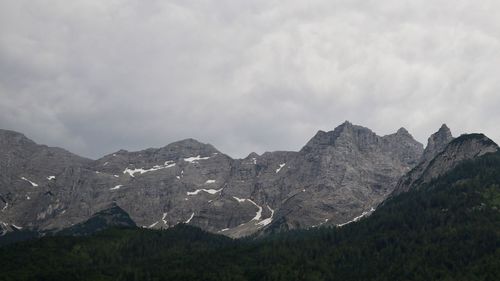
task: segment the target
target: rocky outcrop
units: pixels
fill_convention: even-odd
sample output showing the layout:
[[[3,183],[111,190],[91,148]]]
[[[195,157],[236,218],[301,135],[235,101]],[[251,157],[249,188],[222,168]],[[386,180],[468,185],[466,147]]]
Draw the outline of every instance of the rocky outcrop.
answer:
[[[392,195],[396,195],[408,191],[415,181],[417,181],[422,175],[427,167],[434,158],[437,155],[444,150],[449,143],[453,140],[453,137],[450,130],[444,123],[437,132],[431,135],[428,139],[427,145],[424,151],[422,156],[415,167],[401,178],[397,184],[392,194]]]
[[[378,136],[369,129],[346,122],[330,132],[319,131],[299,152],[277,151],[258,155],[254,153],[243,159],[233,159],[209,145],[190,139],[173,143],[161,148],[130,152],[121,150],[94,161],[79,157],[63,150],[38,145],[14,131],[0,135],[0,146],[2,175],[0,185],[0,222],[6,232],[14,226],[25,229],[44,231],[63,229],[84,222],[113,203],[123,209],[138,226],[149,228],[167,228],[180,223],[191,224],[212,232],[237,237],[248,235],[265,228],[282,229],[306,228],[326,224],[344,224],[373,209],[389,195],[400,177],[415,166],[422,156],[423,148],[404,128],[389,136]]]
[[[438,154],[445,149],[446,146],[454,139],[450,130],[444,123],[437,132],[433,134],[429,137],[428,142],[421,159],[421,162],[429,162]]]
[[[367,128],[346,122],[331,132],[319,131],[306,145],[291,162],[284,181],[286,186],[290,186],[291,193],[283,202],[276,214],[276,219],[271,228],[284,229],[290,229],[332,224],[342,224],[353,219],[361,214],[374,208],[390,194],[399,177],[412,168],[421,156],[423,148],[406,130],[400,129],[396,134],[380,137]]]
[[[449,171],[463,161],[479,157],[487,153],[495,152],[499,149],[496,143],[482,134],[466,134],[452,140],[441,149],[444,143],[452,137],[443,126],[438,133],[434,134],[429,140],[429,144],[433,143],[428,151],[426,148],[427,156],[425,152],[419,165],[400,179],[392,195],[396,195],[419,187],[420,185],[428,183]],[[429,158],[432,153],[436,154],[433,158]]]

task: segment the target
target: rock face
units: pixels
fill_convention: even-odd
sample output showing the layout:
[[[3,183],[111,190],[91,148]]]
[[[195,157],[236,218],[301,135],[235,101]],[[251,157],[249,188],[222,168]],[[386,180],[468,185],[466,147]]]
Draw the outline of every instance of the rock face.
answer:
[[[427,167],[434,158],[435,157],[446,148],[446,146],[454,139],[449,128],[444,123],[437,132],[433,134],[428,138],[428,142],[422,156],[414,169],[413,169],[402,177],[397,184],[395,189],[392,195],[396,195],[409,190],[413,183],[419,179],[425,171]]]
[[[428,140],[428,143],[424,151],[424,153],[420,162],[429,162],[437,155],[444,150],[447,145],[454,139],[449,128],[444,123],[439,130],[435,133],[430,136]]]
[[[301,228],[326,224],[342,224],[355,218],[364,212],[369,212],[385,199],[392,189],[401,175],[408,171],[415,165],[422,154],[422,145],[413,139],[406,130],[400,129],[397,133],[382,137],[378,136],[369,129],[346,122],[331,132],[319,131],[290,162],[283,181],[290,191],[289,195],[282,203],[276,214],[276,219],[271,228],[288,229]]]
[[[430,150],[426,149],[420,163],[412,170],[400,179],[392,195],[396,195],[410,190],[413,188],[418,188],[419,185],[427,183],[451,170],[461,162],[481,156],[487,153],[495,152],[499,149],[496,143],[482,134],[469,134],[463,135],[453,140],[449,133],[449,129],[442,127],[436,134],[432,135],[429,141]],[[443,145],[446,141],[452,139],[446,145]],[[433,153],[435,156],[430,158]]]
[[[1,174],[0,179],[0,223],[4,231],[20,228],[41,231],[55,231],[85,222],[95,214],[108,208],[113,203],[123,209],[138,226],[152,228],[167,228],[182,222],[198,226],[209,231],[235,237],[245,236],[263,229],[284,229],[305,228],[325,224],[344,224],[370,212],[391,193],[399,178],[414,167],[422,157],[423,147],[403,128],[389,136],[378,136],[369,129],[346,122],[330,132],[319,131],[299,152],[276,151],[258,155],[254,153],[243,159],[233,159],[216,150],[213,146],[189,139],[173,143],[161,148],[130,152],[121,150],[94,161],[79,157],[61,149],[38,145],[16,132],[0,131]]]

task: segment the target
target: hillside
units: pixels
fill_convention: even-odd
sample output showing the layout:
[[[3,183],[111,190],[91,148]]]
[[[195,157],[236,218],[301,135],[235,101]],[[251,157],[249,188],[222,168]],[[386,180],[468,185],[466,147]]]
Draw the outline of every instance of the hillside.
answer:
[[[50,237],[0,248],[2,280],[285,280],[495,280],[500,274],[500,170],[500,153],[496,152],[464,162],[438,178],[417,188],[389,199],[369,217],[342,227],[328,227],[292,231],[255,239],[232,240],[223,236],[211,234],[183,224],[168,230],[126,229],[111,229],[89,237]]]

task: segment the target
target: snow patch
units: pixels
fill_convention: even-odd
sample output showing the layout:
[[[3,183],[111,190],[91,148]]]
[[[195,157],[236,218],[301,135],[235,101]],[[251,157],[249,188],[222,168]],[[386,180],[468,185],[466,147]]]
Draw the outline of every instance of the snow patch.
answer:
[[[225,229],[221,229],[220,232],[223,232],[229,230],[229,228],[223,228]]]
[[[204,183],[207,184],[212,184],[216,182],[216,180],[208,180]]]
[[[8,208],[9,204],[6,202],[5,201],[5,206],[3,207],[1,211],[2,211],[2,212]]]
[[[24,177],[21,177],[21,179],[28,182],[34,187],[38,187],[38,184],[35,183],[31,181]]]
[[[262,207],[260,206],[250,199],[246,199],[246,200],[255,205],[258,209],[258,212],[257,210],[255,217],[251,220],[260,220],[262,215]]]
[[[112,175],[117,178],[120,176],[118,175]]]
[[[115,190],[119,189],[124,185],[118,185],[112,188],[109,189],[111,190]]]
[[[273,219],[274,214],[274,210],[269,207],[269,205],[267,205],[267,207],[271,213],[271,216],[270,217],[265,219],[258,223],[256,224],[258,225],[265,226],[271,223]]]
[[[47,177],[47,180],[51,181],[49,180],[54,180],[57,178],[54,176],[48,176],[50,177]]]
[[[240,203],[244,203],[243,202],[247,201],[251,203],[257,207],[258,209],[255,216],[252,220],[252,221],[256,220],[260,220],[262,216],[262,207],[255,203],[253,200],[249,199],[242,199],[235,196],[232,197]],[[271,212],[274,213],[274,211]],[[269,209],[271,210],[270,207]]]
[[[29,200],[31,199],[30,196],[26,195],[26,199]]]
[[[192,163],[196,163],[201,160],[206,160],[210,158],[211,157],[202,157],[199,155],[195,157],[192,157],[184,158],[184,161]]]
[[[362,214],[347,222],[341,224],[337,224],[338,227],[340,227],[344,226],[353,222],[357,222],[358,221],[362,218],[370,214],[376,210],[372,207],[369,211],[366,211],[362,212]]]
[[[106,166],[110,163],[108,162],[106,162],[102,165],[105,166]]]
[[[190,222],[193,218],[195,213],[193,212],[188,220],[185,221],[186,224],[190,223]]]
[[[163,212],[162,218],[163,219],[161,219],[164,224],[167,225],[167,220],[165,220],[166,216],[167,216],[167,212],[165,212],[164,214]]]
[[[324,221],[316,225],[313,225],[312,228],[315,228],[320,226],[328,222],[330,220],[327,218],[325,219],[324,220]]]
[[[282,168],[287,164],[285,163],[281,163],[283,164],[279,164],[279,167],[280,168],[276,169],[276,173],[279,173]]]
[[[253,164],[256,165],[257,163],[257,159],[256,158],[252,158]]]
[[[199,189],[193,192],[187,192],[187,195],[196,195],[200,192],[202,191],[206,192],[210,194],[215,194],[220,192],[224,189],[222,188],[217,190],[213,189]]]
[[[22,227],[14,225],[16,224],[11,224],[12,226],[18,230],[22,230],[24,228]]]
[[[132,178],[137,173],[143,174],[145,173],[159,170],[174,167],[176,164],[172,161],[167,161],[163,164],[165,165],[156,165],[149,169],[137,168],[139,169],[132,169],[126,168],[123,172],[123,174],[127,174],[128,173]]]
[[[152,228],[158,224],[160,222],[157,221],[152,224],[148,226],[148,228]]]
[[[232,197],[240,203],[244,202],[245,201],[247,200],[245,199],[241,199],[235,196]]]
[[[255,203],[253,200],[249,199],[242,199],[235,196],[233,196],[234,199],[240,203],[247,201],[251,203],[258,208],[258,212],[257,210],[255,217],[250,221],[257,221],[262,220],[259,222],[257,222],[256,225],[261,226],[265,226],[271,223],[273,219],[274,215],[274,211],[268,204],[267,207],[268,209],[271,213],[270,217],[269,217],[265,219],[261,220],[262,217],[262,211],[263,211],[262,207]]]

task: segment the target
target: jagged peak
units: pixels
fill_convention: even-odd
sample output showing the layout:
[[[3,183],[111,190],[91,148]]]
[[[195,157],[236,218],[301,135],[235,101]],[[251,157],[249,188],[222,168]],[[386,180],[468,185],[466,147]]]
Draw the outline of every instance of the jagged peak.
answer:
[[[440,130],[450,130],[446,123],[443,123],[440,128]]]
[[[353,125],[350,121],[345,121],[340,125],[336,127],[333,131],[326,132],[321,130],[318,131],[313,138],[311,138],[301,151],[308,150],[314,146],[324,146],[335,145],[337,139],[346,137],[355,139],[353,141],[359,140],[361,135],[366,137],[361,137],[361,139],[365,139],[376,138],[376,134],[368,128],[357,125]]]
[[[349,121],[347,120],[343,122],[340,126],[353,126],[353,124]]]
[[[452,134],[450,128],[444,123],[443,123],[440,128],[435,134],[443,134],[447,135],[452,136]]]
[[[432,134],[428,139],[427,145],[424,151],[421,161],[429,161],[433,158],[439,153],[453,140],[453,135],[452,137],[451,131],[446,124],[442,124],[438,131]]]
[[[406,128],[402,127],[401,128],[397,130],[396,134],[405,135],[410,135],[410,134]]]
[[[243,159],[248,159],[260,157],[259,156],[256,152],[251,152],[248,156]]]

